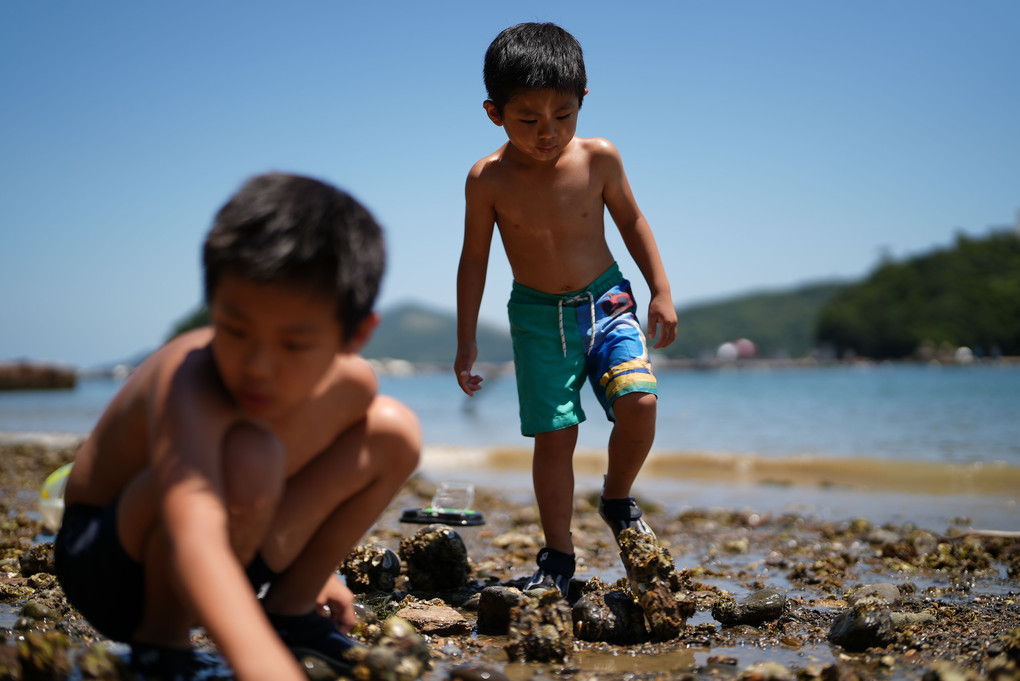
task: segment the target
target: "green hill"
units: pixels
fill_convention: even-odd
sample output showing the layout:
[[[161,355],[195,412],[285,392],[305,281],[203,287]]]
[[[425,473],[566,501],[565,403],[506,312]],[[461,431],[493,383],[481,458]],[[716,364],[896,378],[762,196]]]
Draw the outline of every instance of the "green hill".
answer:
[[[959,235],[953,246],[899,262],[885,261],[863,282],[847,288],[829,301],[819,313],[816,336],[819,342],[829,344],[841,355],[851,353],[877,359],[900,358],[923,352],[925,348],[969,346],[977,355],[1020,355],[1020,239],[1015,231],[1001,230],[981,239]]]
[[[1014,231],[999,231],[981,239],[960,235],[953,246],[900,262],[884,261],[866,280],[853,283],[831,281],[808,284],[787,290],[755,292],[715,301],[678,308],[679,327],[677,341],[662,353],[668,358],[701,359],[714,356],[719,345],[742,338],[752,340],[763,358],[801,358],[821,347],[831,348],[840,356],[852,354],[877,359],[904,358],[930,347],[970,346],[978,356],[1020,355],[1020,239]],[[366,357],[401,359],[413,362],[452,365],[456,349],[456,314],[409,303],[381,311],[381,324],[363,352]],[[512,347],[507,330],[480,324],[478,331],[479,361],[502,362],[512,360]],[[174,334],[207,321],[204,308],[198,309],[175,326]]]
[[[826,302],[846,287],[846,283],[829,281],[804,285],[788,291],[755,292],[721,300],[684,307],[677,310],[679,323],[677,339],[664,353],[669,358],[701,358],[714,355],[720,344],[742,338],[752,339],[758,350],[758,356],[770,358],[807,356],[814,348],[814,327],[817,313]]]
[[[362,351],[363,356],[372,359],[400,359],[420,363],[439,363],[452,365],[456,351],[456,316],[452,313],[431,309],[415,303],[408,303],[380,311],[381,321],[369,342]],[[485,324],[480,324],[476,333],[479,347],[479,361],[504,362],[512,360],[512,349],[509,333]],[[202,304],[173,325],[169,339],[188,330],[210,323],[207,309]]]
[[[456,337],[456,315],[452,313],[430,309],[415,303],[408,303],[381,311],[381,321],[372,338],[363,351],[364,356],[375,359],[388,358],[401,359],[421,363],[440,363],[452,365],[457,348]],[[476,333],[479,350],[479,361],[504,362],[513,359],[509,332],[480,323]]]
[[[741,338],[754,340],[762,357],[803,357],[812,350],[815,319],[821,306],[847,284],[829,282],[801,286],[790,291],[758,292],[678,309],[679,328],[677,341],[663,353],[670,358],[699,358],[714,354],[719,344]],[[381,322],[362,354],[371,359],[391,358],[421,363],[452,364],[456,349],[456,318],[454,313],[430,308],[413,302],[380,311]],[[503,362],[512,360],[512,347],[508,331],[480,323],[478,330],[479,361]],[[209,322],[203,306],[197,309],[176,324],[171,336]]]

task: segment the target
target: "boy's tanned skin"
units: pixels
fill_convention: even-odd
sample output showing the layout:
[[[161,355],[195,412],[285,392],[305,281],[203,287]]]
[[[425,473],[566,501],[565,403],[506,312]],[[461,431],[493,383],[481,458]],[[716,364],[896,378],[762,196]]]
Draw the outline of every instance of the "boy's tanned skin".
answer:
[[[378,395],[374,371],[357,354],[378,322],[370,313],[353,329],[344,329],[337,313],[337,297],[306,282],[258,281],[228,270],[221,275],[208,297],[211,326],[178,336],[146,360],[119,391],[76,456],[65,492],[65,503],[105,507],[119,497],[115,528],[125,552],[145,567],[144,611],[130,642],[188,649],[190,627],[204,626],[241,681],[260,679],[303,681],[307,678],[266,615],[300,615],[328,608],[341,631],[354,626],[353,596],[333,571],[394,496],[417,464],[421,436],[413,413],[397,401]],[[276,575],[260,603],[244,570],[257,554]]]
[[[604,212],[607,208],[651,292],[646,326],[658,349],[674,341],[678,324],[669,285],[651,229],[633,197],[618,150],[606,139],[574,137],[581,100],[575,93],[543,88],[518,90],[500,110],[491,99],[483,104],[490,120],[507,133],[507,143],[472,166],[466,184],[465,235],[458,273],[458,348],[454,367],[461,388],[469,396],[481,388],[482,377],[471,372],[478,353],[475,336],[494,225],[498,230],[516,282],[542,292],[557,294],[581,290],[613,265],[614,259],[605,238]],[[577,426],[534,435],[534,485],[547,545],[568,555],[574,552],[569,530],[573,504],[572,456],[577,436]],[[606,499],[627,497],[654,440],[656,396],[637,392],[623,395],[613,403],[616,421],[609,445],[609,467],[603,494]]]

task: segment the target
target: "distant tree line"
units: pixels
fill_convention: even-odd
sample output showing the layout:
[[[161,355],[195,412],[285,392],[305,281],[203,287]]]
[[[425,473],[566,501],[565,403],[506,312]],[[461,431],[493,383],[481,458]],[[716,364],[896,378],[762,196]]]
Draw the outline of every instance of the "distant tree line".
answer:
[[[714,356],[721,344],[743,338],[751,340],[757,347],[757,356],[771,358],[805,357],[815,349],[814,324],[821,307],[848,284],[841,282],[820,282],[801,286],[792,290],[768,292],[757,292],[719,301],[678,308],[678,331],[676,341],[662,352],[669,358],[703,359]]]
[[[852,354],[879,359],[895,359],[913,356],[924,348],[943,346],[969,346],[977,356],[1020,355],[1020,235],[1011,231],[999,231],[981,239],[958,235],[954,246],[899,262],[885,261],[864,281],[840,291],[820,309],[814,329],[817,343],[830,345],[840,355]]]
[[[977,356],[1020,355],[1020,236],[1014,232],[994,232],[983,239],[959,235],[953,246],[899,262],[883,261],[865,280],[853,283],[831,281],[804,285],[791,290],[754,293],[678,309],[679,327],[676,342],[662,352],[668,358],[702,359],[714,355],[721,344],[746,337],[756,344],[759,358],[799,358],[826,351],[839,358],[852,355],[877,359],[901,359],[919,355],[926,348],[969,346]],[[363,352],[367,357],[404,359],[414,362],[451,363],[456,347],[454,314],[410,304],[383,311],[382,322]],[[503,362],[513,358],[508,332],[480,324],[478,342],[482,361]],[[170,337],[208,323],[208,311],[202,305],[175,324]]]

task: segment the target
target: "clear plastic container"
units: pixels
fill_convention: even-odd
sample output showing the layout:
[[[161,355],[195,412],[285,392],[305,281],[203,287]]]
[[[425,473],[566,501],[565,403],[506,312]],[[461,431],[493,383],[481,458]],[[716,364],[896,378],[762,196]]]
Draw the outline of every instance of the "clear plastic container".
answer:
[[[432,502],[432,508],[436,510],[459,511],[467,511],[471,510],[474,498],[474,484],[466,482],[441,482],[434,495]]]

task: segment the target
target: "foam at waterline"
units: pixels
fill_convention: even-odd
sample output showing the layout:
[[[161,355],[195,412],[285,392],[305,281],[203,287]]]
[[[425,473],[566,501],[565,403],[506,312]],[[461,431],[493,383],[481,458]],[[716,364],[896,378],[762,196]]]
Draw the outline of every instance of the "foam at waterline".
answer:
[[[934,495],[989,495],[1003,497],[1020,497],[1020,467],[1000,462],[939,462],[912,460],[890,460],[861,457],[850,458],[809,455],[786,457],[769,457],[753,454],[703,451],[652,451],[642,471],[642,477],[723,482],[751,485],[777,485],[850,488],[867,491],[901,492]],[[532,462],[531,449],[524,447],[427,447],[423,453],[421,470],[438,474],[447,474],[460,471],[499,472],[530,472]],[[577,450],[574,459],[575,472],[580,475],[601,475],[605,469],[605,452],[600,450]]]

